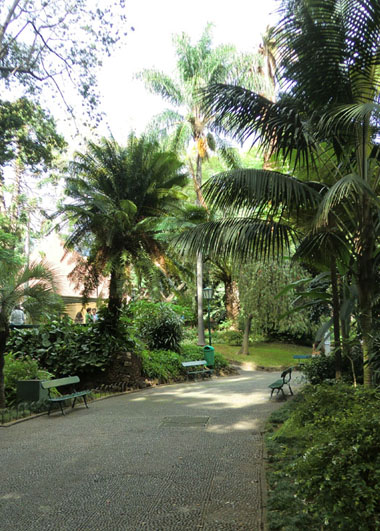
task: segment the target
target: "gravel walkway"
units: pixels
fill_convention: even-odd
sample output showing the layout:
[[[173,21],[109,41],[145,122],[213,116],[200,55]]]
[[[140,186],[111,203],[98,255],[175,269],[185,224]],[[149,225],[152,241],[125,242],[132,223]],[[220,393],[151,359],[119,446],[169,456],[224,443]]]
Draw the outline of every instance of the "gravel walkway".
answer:
[[[270,401],[268,385],[278,377],[278,373],[258,372],[241,370],[238,376],[158,387],[90,403],[88,411],[78,405],[66,415],[55,413],[49,417],[45,415],[7,428],[0,428],[0,527],[2,531],[64,530],[77,531],[115,531],[258,530],[263,529],[263,422],[280,403],[275,400]]]

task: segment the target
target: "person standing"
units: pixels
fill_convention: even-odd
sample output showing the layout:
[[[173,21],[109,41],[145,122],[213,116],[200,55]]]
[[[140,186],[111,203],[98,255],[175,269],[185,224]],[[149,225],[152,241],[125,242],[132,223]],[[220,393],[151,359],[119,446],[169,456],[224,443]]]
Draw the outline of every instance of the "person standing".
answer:
[[[10,324],[18,326],[26,324],[25,323],[25,315],[23,309],[18,304],[13,310],[10,317]]]
[[[94,308],[92,310],[92,318],[95,323],[98,319],[97,310],[98,309]]]
[[[88,324],[93,322],[92,310],[90,307],[86,309],[86,312],[85,323]]]

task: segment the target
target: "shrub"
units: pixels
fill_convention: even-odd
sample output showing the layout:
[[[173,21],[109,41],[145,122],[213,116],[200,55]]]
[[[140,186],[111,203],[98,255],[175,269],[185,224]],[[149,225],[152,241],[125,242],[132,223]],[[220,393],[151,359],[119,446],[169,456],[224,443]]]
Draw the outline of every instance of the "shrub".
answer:
[[[302,370],[309,382],[314,385],[322,383],[326,381],[335,379],[335,362],[334,355],[325,355],[321,354],[312,358],[303,364]],[[353,362],[356,377],[358,382],[362,383],[363,373],[362,353],[360,348],[353,348],[350,353],[352,362],[346,357],[343,357],[342,362],[342,376],[345,381],[353,382],[352,365]]]
[[[153,350],[155,351],[142,350],[139,354],[142,360],[142,367],[143,375],[149,378],[157,379],[162,382],[166,382],[178,378],[183,370],[181,364],[182,358],[178,353],[166,350]]]
[[[241,346],[243,342],[243,332],[239,330],[225,330],[217,333],[217,341],[221,343],[225,343],[232,346]]]
[[[22,380],[36,379],[45,380],[55,377],[47,371],[40,368],[36,360],[35,360],[26,355],[23,359],[18,359],[12,354],[6,354],[5,359],[4,375],[5,381],[5,392],[8,406],[12,405],[16,402],[17,394],[17,381]]]
[[[183,331],[183,321],[179,315],[174,311],[170,304],[162,303],[154,303],[146,301],[139,301],[130,305],[129,311],[132,315],[139,335],[151,350],[170,350],[175,352],[179,352]]]
[[[291,519],[296,515],[303,519],[294,528],[356,530],[380,529],[380,485],[379,481],[380,459],[380,419],[378,413],[379,391],[356,388],[343,384],[326,386],[308,386],[284,414],[285,423],[268,440],[268,449],[272,470],[269,481],[272,489],[268,506],[270,510],[270,529],[292,529]],[[286,483],[290,495],[283,504],[283,488]],[[282,527],[275,526],[282,520]]]
[[[117,323],[117,327],[107,325],[108,316],[103,312],[97,322],[86,325],[76,325],[66,319],[55,321],[37,328],[12,331],[10,338],[7,344],[7,351],[13,353],[15,357],[29,357],[38,360],[39,365],[58,376],[77,375],[81,377],[99,371],[104,371],[109,365],[114,354],[129,349],[133,349],[135,344],[128,334],[128,322],[121,320]]]

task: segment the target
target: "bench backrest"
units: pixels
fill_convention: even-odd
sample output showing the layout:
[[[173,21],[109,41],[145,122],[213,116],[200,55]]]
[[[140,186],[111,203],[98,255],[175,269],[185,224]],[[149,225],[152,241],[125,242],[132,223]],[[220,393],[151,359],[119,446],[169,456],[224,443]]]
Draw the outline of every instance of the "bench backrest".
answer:
[[[80,380],[78,376],[71,376],[73,377],[68,377],[52,380],[41,382],[41,386],[45,389],[49,389],[67,385],[72,385],[78,383]]]
[[[291,380],[292,368],[289,368],[282,372],[281,377],[283,380],[284,384],[286,384]]]
[[[185,367],[194,367],[199,366],[206,365],[206,360],[196,360],[198,361],[194,361],[182,362],[182,366]]]

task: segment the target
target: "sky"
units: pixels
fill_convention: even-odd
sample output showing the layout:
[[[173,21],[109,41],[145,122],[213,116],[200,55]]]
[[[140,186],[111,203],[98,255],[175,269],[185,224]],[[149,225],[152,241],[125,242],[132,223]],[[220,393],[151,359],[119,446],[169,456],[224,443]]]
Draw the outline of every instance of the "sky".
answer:
[[[135,27],[135,32],[130,32],[121,48],[113,53],[112,57],[104,60],[104,66],[99,74],[99,86],[102,98],[102,109],[106,115],[101,134],[112,134],[119,143],[123,143],[132,129],[139,135],[154,115],[162,111],[167,105],[159,96],[150,94],[141,81],[134,79],[134,75],[145,68],[155,68],[170,74],[174,71],[175,63],[174,48],[172,44],[172,35],[184,32],[190,36],[193,43],[197,42],[208,21],[214,25],[212,34],[214,45],[225,44],[234,44],[238,50],[250,52],[256,50],[268,24],[274,24],[276,20],[275,11],[278,6],[277,0],[181,0],[127,0],[128,25]]]

